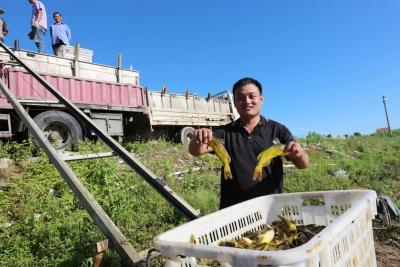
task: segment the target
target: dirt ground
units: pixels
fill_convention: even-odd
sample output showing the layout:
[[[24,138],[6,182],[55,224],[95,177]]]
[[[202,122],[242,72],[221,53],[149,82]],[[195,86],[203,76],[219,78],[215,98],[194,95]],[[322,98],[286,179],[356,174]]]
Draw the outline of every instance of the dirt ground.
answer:
[[[375,246],[377,265],[379,267],[400,267],[400,222],[392,223],[389,228],[381,227],[383,229],[374,229]]]
[[[399,248],[385,244],[383,243],[385,242],[375,242],[376,258],[378,267],[396,267],[400,266],[400,248]]]

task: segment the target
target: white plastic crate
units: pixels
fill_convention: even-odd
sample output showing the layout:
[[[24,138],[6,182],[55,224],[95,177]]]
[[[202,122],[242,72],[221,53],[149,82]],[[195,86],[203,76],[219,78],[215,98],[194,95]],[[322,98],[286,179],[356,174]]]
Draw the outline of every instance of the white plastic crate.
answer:
[[[223,209],[177,227],[154,238],[155,247],[160,251],[166,261],[166,266],[173,267],[190,267],[199,266],[195,258],[205,258],[219,261],[222,266],[244,267],[249,266],[308,266],[323,267],[344,266],[348,267],[371,266],[376,266],[376,262],[372,226],[372,220],[376,214],[376,192],[369,190],[346,190],[342,191],[328,191],[271,195],[257,198]],[[248,231],[260,229],[262,225],[266,223],[270,224],[277,219],[278,215],[282,215],[300,225],[314,224],[326,226],[321,232],[305,244],[292,249],[277,251],[264,251],[243,249],[217,246],[220,240],[239,238]],[[191,235],[195,236],[196,244],[190,242]]]
[[[62,45],[59,50],[59,56],[62,57],[70,59],[74,59],[75,57],[75,47],[66,45]],[[79,53],[79,60],[81,61],[88,62],[92,63],[93,51],[88,49],[80,48]]]

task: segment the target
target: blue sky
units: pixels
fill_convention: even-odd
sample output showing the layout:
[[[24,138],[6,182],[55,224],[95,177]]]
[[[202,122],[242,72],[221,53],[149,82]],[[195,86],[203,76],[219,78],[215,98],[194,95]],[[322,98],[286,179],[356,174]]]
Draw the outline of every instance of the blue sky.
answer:
[[[382,100],[383,95],[389,98],[387,105],[391,127],[400,129],[400,1],[396,0],[263,0],[238,1],[234,0],[203,0],[199,1],[179,0],[153,0],[75,1],[48,0],[43,2],[46,6],[50,24],[52,11],[60,11],[72,32],[72,43],[80,42],[81,47],[94,50],[94,62],[116,66],[118,53],[123,53],[123,67],[132,66],[140,72],[141,84],[157,92],[165,83],[171,92],[182,93],[187,89],[191,92],[203,96],[230,88],[235,81],[245,76],[255,77],[264,85],[264,100],[263,115],[283,123],[297,136],[305,136],[309,131],[324,134],[352,134],[356,132],[367,134],[387,125]],[[2,0],[0,6],[7,11],[2,17],[6,19],[11,31],[5,41],[10,47],[15,39],[20,39],[20,48],[35,50],[33,43],[27,39],[31,9],[28,1]],[[50,38],[47,33],[46,40],[47,51],[51,52]]]

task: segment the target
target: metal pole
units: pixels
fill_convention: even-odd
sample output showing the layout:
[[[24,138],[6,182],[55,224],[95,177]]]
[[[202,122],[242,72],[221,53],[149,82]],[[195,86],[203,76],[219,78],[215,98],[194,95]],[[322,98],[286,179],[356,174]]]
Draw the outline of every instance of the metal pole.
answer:
[[[79,61],[80,53],[80,46],[79,42],[78,42],[75,47],[74,53],[73,68],[73,76],[79,78],[80,76],[80,65]]]
[[[120,52],[118,55],[118,59],[117,74],[117,81],[118,83],[122,83],[122,55]]]
[[[389,133],[391,133],[391,130],[388,116],[386,104],[386,100],[388,100],[388,98],[384,96],[382,96],[384,106],[386,117],[388,128]]]

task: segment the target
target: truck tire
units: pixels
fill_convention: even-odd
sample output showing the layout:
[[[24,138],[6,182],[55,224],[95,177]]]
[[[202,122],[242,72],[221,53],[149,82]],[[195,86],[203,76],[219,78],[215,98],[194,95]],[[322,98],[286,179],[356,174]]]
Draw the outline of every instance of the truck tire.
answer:
[[[74,117],[67,113],[60,111],[47,111],[41,113],[34,117],[35,122],[44,133],[45,137],[58,149],[71,149],[74,144],[80,139],[82,138],[82,129],[79,123]]]
[[[183,145],[188,145],[192,137],[194,136],[195,130],[193,127],[185,127],[180,130],[180,140]]]

